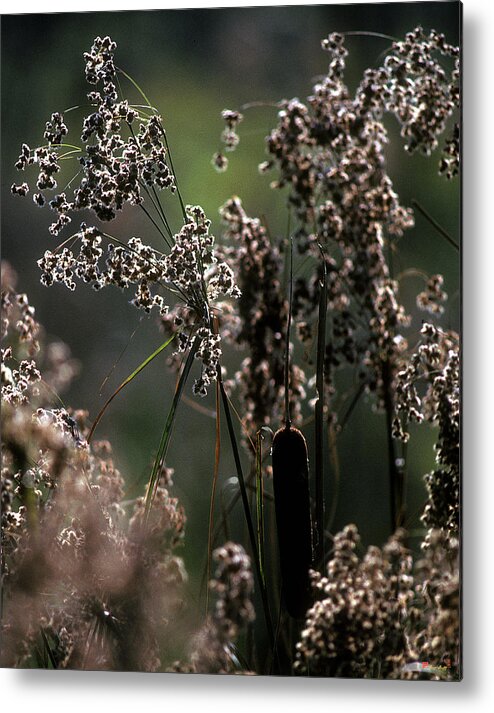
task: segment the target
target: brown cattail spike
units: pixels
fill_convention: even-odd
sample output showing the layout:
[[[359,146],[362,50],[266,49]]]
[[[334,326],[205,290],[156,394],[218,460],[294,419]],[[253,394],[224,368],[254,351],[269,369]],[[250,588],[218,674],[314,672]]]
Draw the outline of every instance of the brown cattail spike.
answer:
[[[283,601],[288,612],[293,618],[302,618],[308,609],[310,601],[309,570],[313,561],[307,449],[305,438],[299,430],[293,427],[283,427],[275,434],[272,447],[272,459],[276,517],[281,569]]]

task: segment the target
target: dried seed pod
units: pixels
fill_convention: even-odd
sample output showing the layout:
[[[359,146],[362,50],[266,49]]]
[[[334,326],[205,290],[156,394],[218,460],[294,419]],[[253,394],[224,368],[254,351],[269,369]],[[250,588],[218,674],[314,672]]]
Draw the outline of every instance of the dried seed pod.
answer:
[[[304,618],[310,602],[309,569],[312,565],[312,535],[308,471],[308,458],[306,442],[303,434],[297,429],[288,425],[277,431],[273,439],[272,458],[275,504],[282,582],[282,593],[285,606],[290,615],[295,618]]]

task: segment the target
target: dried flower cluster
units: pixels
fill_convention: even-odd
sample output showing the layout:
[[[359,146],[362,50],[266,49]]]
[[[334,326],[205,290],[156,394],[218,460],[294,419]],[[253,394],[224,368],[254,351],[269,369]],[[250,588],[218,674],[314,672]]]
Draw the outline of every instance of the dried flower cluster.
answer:
[[[344,364],[360,364],[360,379],[383,399],[388,383],[388,364],[393,364],[403,344],[399,329],[408,322],[397,296],[397,284],[391,280],[385,253],[386,240],[400,235],[413,224],[411,212],[401,207],[385,167],[385,149],[387,134],[380,120],[382,109],[378,83],[367,74],[352,99],[343,81],[346,52],[341,35],[332,35],[323,45],[331,57],[328,74],[314,89],[306,104],[294,100],[286,102],[279,114],[279,123],[269,137],[267,146],[272,165],[277,167],[280,174],[275,186],[290,185],[290,200],[300,221],[298,245],[301,252],[311,254],[320,261],[319,243],[336,257],[327,257],[328,301],[332,316],[332,327],[329,340],[327,380],[330,387],[332,368]],[[303,322],[302,336],[307,341],[312,339],[319,294],[320,267],[309,280],[297,279],[294,304],[301,310],[295,313]]]
[[[224,142],[226,151],[231,151],[235,149],[239,142],[239,138],[236,130],[239,124],[244,118],[241,112],[229,110],[222,110],[222,117],[225,122],[226,126],[221,136],[223,142]]]
[[[439,530],[431,530],[424,547],[424,558],[416,563],[416,605],[412,613],[412,621],[417,622],[413,625],[409,639],[410,655],[421,661],[438,662],[441,668],[431,670],[433,675],[440,674],[440,678],[458,679],[461,669],[460,655],[461,609],[460,575],[459,566],[459,540]]]
[[[361,538],[354,524],[348,526],[335,536],[333,556],[328,565],[326,577],[313,571],[312,584],[316,602],[307,613],[307,619],[298,644],[295,670],[302,675],[375,678],[412,678],[408,664],[419,661],[435,662],[438,668],[445,659],[450,665],[439,675],[453,680],[458,672],[459,600],[457,560],[457,544],[446,543],[439,532],[435,531],[424,559],[416,563],[415,570],[410,554],[404,545],[405,533],[398,530],[382,549],[370,546],[361,560],[355,552]],[[424,671],[423,678],[439,677],[431,663],[431,671]]]
[[[431,324],[425,322],[422,328],[422,340],[405,369],[398,373],[396,392],[398,412],[404,415],[405,421],[428,421],[438,427],[438,439],[435,447],[438,468],[425,476],[428,498],[422,518],[426,527],[431,530],[439,530],[458,538],[460,519],[460,367],[458,334],[451,332],[445,332]],[[395,420],[395,435],[407,440],[408,436],[398,416]]]
[[[16,166],[20,171],[33,164],[39,165],[35,202],[42,207],[46,202],[46,192],[58,187],[54,177],[61,169],[62,160],[74,159],[74,153],[80,153],[79,163],[82,178],[70,201],[63,191],[48,202],[58,217],[49,230],[55,236],[72,220],[71,213],[90,209],[100,221],[112,221],[127,203],[141,207],[161,234],[169,248],[168,254],[144,244],[141,238],[134,237],[124,244],[96,227],[85,224],[67,240],[53,250],[47,250],[39,261],[42,283],[48,286],[59,282],[74,291],[78,279],[98,289],[111,285],[124,289],[134,286],[135,292],[131,303],[147,312],[156,307],[163,317],[170,309],[160,291],[175,295],[193,313],[193,326],[200,329],[197,358],[202,360],[201,376],[195,382],[194,393],[204,396],[211,381],[215,379],[221,351],[220,336],[211,332],[211,305],[221,297],[237,298],[240,294],[232,268],[225,262],[218,262],[214,252],[214,237],[209,233],[210,223],[200,206],[182,206],[184,224],[175,235],[171,229],[157,192],[166,189],[176,192],[175,178],[170,167],[166,134],[161,117],[153,111],[150,117],[119,96],[116,85],[117,69],[114,63],[115,42],[108,37],[97,37],[89,53],[85,53],[87,82],[97,87],[89,92],[88,99],[94,111],[84,119],[81,139],[85,144],[84,148],[67,151],[63,140],[68,131],[61,113],[55,113],[47,123],[44,137],[48,144],[33,150],[24,143]],[[25,195],[28,190],[27,184],[11,187],[14,194]],[[157,216],[152,216],[144,205],[145,198]],[[238,119],[229,118],[232,133]],[[191,345],[186,337],[181,342],[182,347]]]
[[[159,666],[160,638],[166,628],[164,620],[180,607],[185,572],[182,561],[173,552],[183,537],[185,518],[183,510],[164,487],[159,486],[149,514],[148,528],[143,526],[143,500],[138,498],[128,524],[123,502],[124,480],[113,461],[110,443],[102,441],[87,445],[87,413],[52,407],[52,392],[34,388],[44,376],[37,363],[43,361],[43,351],[37,341],[40,331],[25,295],[15,297],[13,272],[6,266],[1,276],[9,280],[2,291],[3,323],[9,356],[24,342],[37,356],[30,363],[36,379],[24,377],[27,366],[14,371],[3,365],[11,378],[2,384],[2,575],[3,600],[1,666],[38,666],[57,668],[156,670]],[[57,383],[67,384],[71,364],[59,343],[53,344],[52,357],[45,361],[51,371],[59,367],[63,372]]]
[[[51,389],[60,392],[69,384],[77,372],[78,366],[76,361],[72,359],[68,348],[61,342],[50,343],[40,354],[41,328],[35,317],[35,309],[29,302],[27,295],[16,291],[17,276],[8,263],[2,261],[2,284],[1,299],[2,339],[3,343],[1,355],[2,361],[1,368],[2,398],[3,402],[12,406],[18,406],[29,402],[33,405],[39,402],[41,392]],[[43,368],[43,380],[41,377],[40,364]]]
[[[210,618],[194,638],[190,658],[190,664],[176,663],[173,670],[181,672],[210,673],[232,673],[240,670],[233,646],[238,637],[256,617],[251,599],[253,592],[254,584],[250,561],[242,546],[229,542],[213,552],[213,559],[218,563],[214,578],[210,582],[210,588],[216,597],[215,608]]]
[[[393,51],[385,61],[384,90],[385,110],[394,114],[400,123],[402,136],[406,139],[406,150],[412,152],[418,149],[428,155],[437,147],[439,136],[445,131],[447,122],[455,109],[459,107],[460,96],[459,77],[459,49],[447,43],[444,35],[433,30],[427,35],[420,26],[406,35],[404,40],[393,44]],[[454,64],[449,72],[442,67],[442,58],[449,58]],[[453,130],[453,137],[457,131],[457,125]]]
[[[68,152],[62,142],[68,131],[61,113],[53,113],[44,134],[47,145],[32,150],[24,143],[16,166],[20,170],[35,163],[40,167],[36,185],[39,191],[32,199],[42,207],[47,199],[44,191],[53,190],[58,186],[55,176],[61,169],[61,161],[81,152],[79,160],[82,176],[79,186],[74,190],[73,199],[69,201],[64,191],[49,201],[50,208],[58,214],[50,229],[51,234],[56,235],[72,221],[69,213],[89,208],[103,221],[111,221],[125,204],[140,205],[143,201],[143,195],[154,189],[175,189],[174,178],[169,167],[161,118],[157,114],[141,121],[135,130],[133,125],[139,118],[139,112],[124,99],[119,100],[116,84],[116,68],[114,62],[115,43],[108,37],[97,37],[89,53],[85,53],[87,82],[96,87],[88,93],[88,101],[95,110],[84,119],[81,140],[86,143],[85,148]],[[18,187],[12,186],[13,192],[19,193]],[[130,135],[124,138],[125,131]]]
[[[458,123],[456,123],[453,129],[451,138],[446,141],[440,166],[440,172],[446,176],[446,178],[451,179],[458,175],[460,167],[460,127]]]
[[[328,565],[327,577],[313,572],[312,584],[317,601],[307,614],[307,622],[297,648],[297,671],[314,675],[360,677],[387,677],[401,663],[405,644],[403,631],[410,601],[413,597],[410,557],[402,544],[403,534],[399,533],[382,549],[371,547],[360,562],[355,550],[360,539],[356,526],[349,526],[335,536],[333,556]],[[373,670],[378,661],[380,670]]]
[[[218,362],[221,355],[220,336],[212,333],[210,326],[210,303],[221,297],[237,298],[240,293],[235,281],[232,269],[226,262],[219,262],[213,252],[214,237],[209,234],[210,223],[199,206],[186,206],[187,221],[175,238],[174,244],[169,254],[164,254],[142,243],[141,238],[131,238],[127,245],[115,245],[110,242],[107,247],[105,266],[100,268],[102,234],[96,229],[83,226],[75,236],[80,246],[79,254],[75,256],[72,250],[64,248],[59,252],[46,251],[44,256],[38,263],[42,270],[42,281],[46,286],[58,281],[75,290],[75,277],[91,284],[97,289],[111,284],[124,289],[134,284],[136,291],[131,303],[149,313],[154,306],[158,308],[163,317],[169,310],[162,295],[152,292],[150,288],[161,287],[175,291],[183,300],[178,309],[185,303],[193,319],[191,326],[196,328],[196,335],[200,343],[195,355],[202,362],[201,375],[196,381],[193,391],[202,396],[206,394],[206,387],[215,379]],[[187,334],[183,334],[179,344],[179,351],[184,351],[189,345]],[[176,309],[173,320],[177,332]]]
[[[222,110],[222,117],[225,122],[225,128],[221,135],[221,139],[224,144],[224,149],[227,151],[233,151],[237,146],[239,142],[239,137],[237,133],[238,124],[243,120],[243,116],[239,111],[226,110]],[[225,171],[228,166],[228,159],[221,150],[213,155],[211,162],[214,168],[220,173]]]
[[[386,168],[386,147],[388,134],[382,122],[383,114],[390,113],[398,120],[407,151],[420,150],[428,154],[434,149],[450,118],[459,105],[459,50],[445,42],[444,36],[434,31],[427,35],[419,26],[401,42],[395,42],[380,68],[367,70],[353,97],[343,81],[347,52],[342,34],[333,33],[321,44],[330,56],[328,75],[316,85],[305,103],[295,99],[282,102],[278,124],[267,139],[268,160],[259,167],[263,172],[276,168],[279,174],[272,187],[289,187],[289,201],[299,221],[297,244],[300,253],[312,255],[318,263],[311,276],[297,278],[294,296],[294,317],[298,320],[298,334],[306,345],[313,344],[322,269],[319,242],[325,251],[328,305],[331,311],[331,324],[328,336],[326,374],[329,397],[334,393],[334,367],[358,365],[359,378],[368,390],[376,391],[381,405],[389,404],[391,387],[400,357],[408,344],[401,331],[410,323],[398,298],[398,283],[390,278],[386,247],[413,225],[412,211],[401,206]],[[440,276],[434,276],[418,299],[422,306],[439,313],[445,298]],[[458,144],[458,127],[453,130],[457,143],[447,143],[452,162]],[[449,74],[442,66],[443,57],[454,63]]]
[[[166,633],[167,620],[181,609],[185,574],[182,561],[171,552],[182,535],[184,518],[174,499],[164,491],[159,493],[152,511],[152,522],[161,524],[158,536],[155,530],[149,534],[139,527],[141,506],[138,501],[128,527],[122,505],[123,479],[113,464],[108,444],[95,444],[91,453],[85,445],[75,450],[68,437],[62,439],[50,423],[33,433],[26,426],[18,437],[38,438],[36,444],[44,461],[51,459],[49,473],[57,482],[40,483],[26,471],[13,473],[10,480],[4,477],[4,561],[3,565],[4,617],[2,636],[2,666],[11,666],[114,670],[157,670],[160,666],[161,639]],[[53,464],[59,462],[58,472]]]
[[[442,275],[436,274],[438,275],[433,275],[428,279],[424,290],[417,295],[417,306],[421,309],[430,313],[439,315],[444,313],[444,308],[443,303],[447,302],[447,295],[443,289],[443,284],[444,280]]]
[[[286,325],[288,313],[288,306],[282,285],[283,277],[283,264],[281,250],[273,245],[260,221],[247,215],[239,198],[234,197],[219,210],[225,227],[223,236],[227,247],[223,249],[235,271],[241,295],[230,312],[225,314],[223,319],[225,339],[240,348],[246,348],[248,353],[235,377],[235,384],[239,391],[247,433],[253,438],[259,427],[280,423],[283,410],[284,388],[284,359],[286,346]],[[295,422],[300,418],[301,404],[305,397],[305,374],[297,365],[292,365],[290,376],[292,417]]]
[[[33,357],[39,350],[38,336],[39,332],[39,325],[34,318],[35,310],[29,303],[26,295],[17,293],[15,289],[17,276],[8,263],[2,262],[1,268],[2,278],[1,307],[1,338],[12,340],[13,336],[11,332],[16,332],[18,341],[25,346],[28,354]]]

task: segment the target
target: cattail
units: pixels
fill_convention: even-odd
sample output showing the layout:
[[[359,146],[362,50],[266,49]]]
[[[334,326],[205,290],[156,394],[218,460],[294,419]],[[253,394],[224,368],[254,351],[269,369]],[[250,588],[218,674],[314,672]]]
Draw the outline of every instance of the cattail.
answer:
[[[282,583],[282,594],[285,606],[290,615],[296,619],[304,616],[309,606],[310,589],[309,582],[309,569],[312,565],[312,545],[307,446],[304,435],[297,429],[288,425],[277,431],[273,439],[272,460],[276,516]]]

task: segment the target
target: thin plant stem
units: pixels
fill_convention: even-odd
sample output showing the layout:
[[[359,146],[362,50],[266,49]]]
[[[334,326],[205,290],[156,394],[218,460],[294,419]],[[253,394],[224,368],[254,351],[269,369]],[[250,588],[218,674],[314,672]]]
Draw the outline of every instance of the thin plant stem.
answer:
[[[448,243],[458,251],[461,250],[459,246],[449,234],[421,205],[417,200],[413,199],[411,202],[413,207],[417,209],[423,216]]]
[[[386,420],[386,435],[388,455],[388,468],[389,486],[390,506],[391,528],[392,533],[395,532],[398,526],[398,515],[402,510],[402,505],[398,502],[400,474],[396,463],[396,459],[392,429],[393,418],[394,412],[392,390],[390,366],[389,360],[385,359],[382,364],[382,374],[384,394],[384,401]]]
[[[150,101],[144,92],[134,79],[120,67],[116,67],[117,71],[119,72],[129,80],[134,86],[145,100],[147,108],[149,108],[156,113],[158,113],[156,108],[152,105]]]
[[[315,488],[316,510],[316,531],[317,537],[316,558],[321,564],[321,568],[324,569],[325,553],[325,540],[324,535],[325,523],[324,474],[324,456],[323,452],[324,434],[324,370],[326,335],[327,296],[326,265],[325,256],[321,246],[319,246],[322,255],[323,275],[320,284],[317,345],[316,381],[317,399],[315,406]]]
[[[257,527],[257,541],[261,573],[265,585],[264,556],[264,493],[262,469],[262,441],[263,439],[262,428],[256,433],[256,450],[255,483]]]
[[[87,439],[88,443],[90,442],[94,434],[96,428],[109,405],[120,392],[126,386],[147,366],[172,342],[176,335],[175,333],[159,347],[148,357],[125,379],[111,396],[107,400],[94,421]]]
[[[397,42],[398,38],[382,33],[370,31],[348,31],[340,33],[345,36],[366,36],[379,38],[394,41],[392,42]]]
[[[156,228],[167,244],[169,248],[172,245],[168,242],[168,238],[162,230],[158,223],[157,223],[149,212],[142,203],[138,205],[141,209]]]
[[[185,222],[187,218],[186,212],[185,205],[179,188],[178,181],[174,166],[171,152],[167,136],[165,129],[161,125],[161,131],[164,139],[167,152],[170,164],[170,168],[175,179],[175,184],[184,220]]]
[[[285,428],[287,429],[291,428],[290,407],[289,380],[289,362],[290,340],[290,336],[292,316],[293,281],[293,241],[290,237],[290,259],[289,268],[290,272],[289,283],[289,294],[288,315],[286,335],[285,368],[284,380],[285,400]]]
[[[145,512],[145,524],[146,526],[157,486],[160,472],[165,460],[178,407],[184,387],[191,369],[199,343],[199,338],[195,337],[182,370],[175,392],[171,407],[168,413],[158,450],[146,491]]]
[[[220,383],[216,382],[215,396],[216,410],[215,439],[215,458],[213,476],[213,481],[211,491],[209,515],[208,536],[207,569],[207,583],[209,583],[211,576],[211,565],[213,542],[214,510],[214,506],[217,486],[219,473],[219,468],[221,449],[220,392],[219,385]],[[209,586],[206,586],[206,615],[209,608]]]
[[[226,394],[222,380],[221,370],[218,366],[218,371],[217,378],[219,382],[220,390],[231,444],[235,462],[240,490],[249,536],[256,573],[260,589],[268,636],[271,648],[274,649],[274,633],[270,613],[266,587],[263,580],[259,558],[256,545],[256,538],[248,501],[248,497],[236,439]]]
[[[105,377],[102,382],[99,388],[99,395],[101,396],[106,385],[114,371],[117,366],[129,347],[142,323],[144,316],[141,316],[137,325],[126,342],[125,346],[123,348],[114,363]]]

